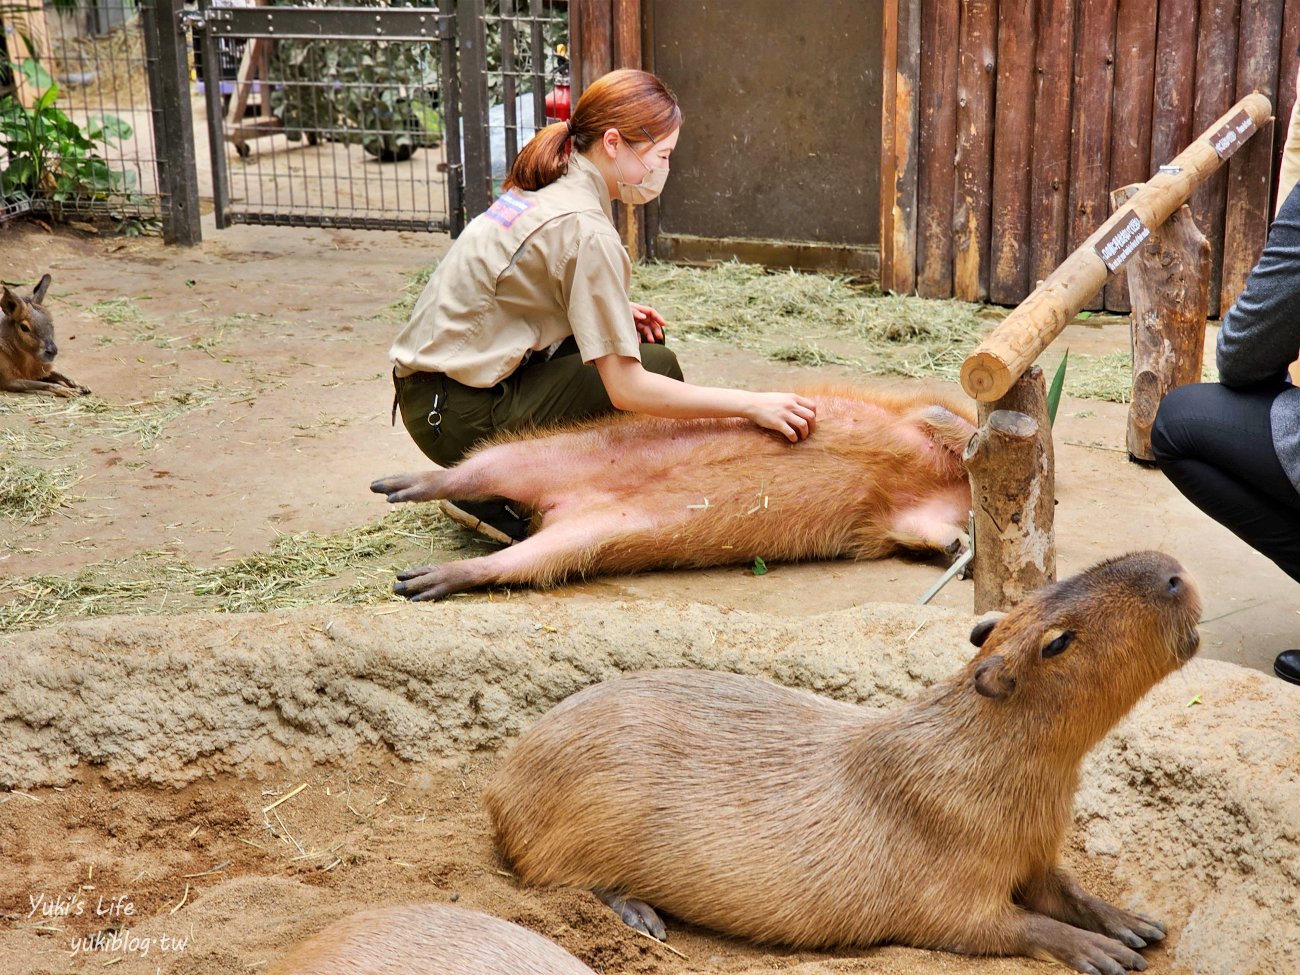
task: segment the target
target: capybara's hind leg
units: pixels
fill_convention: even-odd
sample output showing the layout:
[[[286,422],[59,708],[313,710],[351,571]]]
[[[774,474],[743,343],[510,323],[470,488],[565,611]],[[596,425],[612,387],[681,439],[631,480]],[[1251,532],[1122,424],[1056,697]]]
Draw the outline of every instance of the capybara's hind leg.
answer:
[[[667,941],[666,927],[654,909],[643,901],[625,897],[609,891],[597,889],[592,892],[608,906],[629,926],[660,941]]]
[[[967,920],[968,929],[944,947],[961,953],[979,955],[1024,955],[1032,957],[1052,957],[1076,971],[1096,975],[1122,975],[1127,970],[1144,970],[1148,965],[1143,957],[1111,937],[1082,929],[1041,914],[1013,909],[982,922],[975,918]]]
[[[1027,886],[1022,890],[1020,900],[1026,908],[1075,926],[1108,935],[1135,949],[1144,947],[1165,937],[1166,929],[1160,922],[1140,914],[1123,910],[1089,894],[1062,870],[1052,869],[1041,881]]]
[[[941,500],[937,500],[897,512],[894,516],[886,539],[899,547],[911,551],[941,554],[953,559],[964,552],[969,542],[965,531],[956,522],[956,517],[951,504]]]
[[[394,591],[415,601],[438,599],[456,592],[492,585],[515,583],[543,585],[560,580],[577,571],[592,567],[593,555],[602,541],[647,527],[642,521],[629,518],[624,511],[580,511],[573,517],[544,521],[541,529],[521,542],[486,556],[415,568],[399,574]]]
[[[448,497],[444,488],[449,470],[434,469],[425,472],[394,475],[374,481],[370,486],[372,492],[386,495],[389,503],[427,501]]]

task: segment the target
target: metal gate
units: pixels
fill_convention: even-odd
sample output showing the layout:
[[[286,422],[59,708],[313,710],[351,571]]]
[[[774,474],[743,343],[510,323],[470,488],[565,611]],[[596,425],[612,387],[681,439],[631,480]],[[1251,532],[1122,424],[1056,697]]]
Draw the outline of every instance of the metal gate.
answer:
[[[197,38],[196,60],[203,85],[217,227],[245,224],[459,232],[466,220],[487,207],[517,150],[545,120],[544,90],[549,87],[547,47],[568,17],[556,0],[447,0],[415,6],[395,6],[421,0],[370,0],[377,5],[359,7],[267,6],[255,0],[201,0],[198,12],[188,17]]]

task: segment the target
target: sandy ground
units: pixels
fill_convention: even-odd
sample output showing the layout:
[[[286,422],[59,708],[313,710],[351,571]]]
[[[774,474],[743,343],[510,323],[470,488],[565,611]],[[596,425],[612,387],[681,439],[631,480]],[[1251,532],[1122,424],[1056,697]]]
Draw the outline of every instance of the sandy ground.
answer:
[[[738,568],[598,579],[552,592],[474,593],[439,606],[312,610],[248,616],[93,621],[0,638],[0,785],[19,790],[0,794],[0,972],[218,973],[258,971],[286,945],[345,912],[385,902],[451,899],[534,926],[602,972],[1026,972],[1051,970],[1028,960],[971,960],[895,947],[841,956],[762,950],[675,925],[672,942],[685,960],[622,930],[584,894],[523,890],[499,872],[476,796],[500,749],[550,703],[594,680],[631,667],[685,665],[744,670],[880,707],[949,672],[969,651],[971,584],[952,583],[929,610],[880,604],[913,602],[940,574],[936,566],[894,561],[776,566],[762,578]],[[387,310],[411,272],[430,263],[447,243],[441,237],[243,228],[214,232],[196,249],[0,227],[0,279],[29,283],[50,270],[62,369],[109,403],[183,406],[146,438],[53,412],[33,418],[0,401],[0,428],[59,439],[49,461],[75,470],[77,501],[35,526],[6,525],[0,540],[0,578],[71,572],[102,560],[158,548],[208,566],[262,551],[284,532],[336,532],[379,518],[386,506],[366,489],[373,477],[424,465],[402,430],[390,428],[386,348],[398,324]],[[1185,503],[1158,473],[1129,464],[1123,451],[1124,407],[1065,398],[1057,429],[1059,563],[1062,575],[1125,549],[1159,547],[1184,560],[1205,593],[1204,658],[1168,683],[1088,763],[1067,859],[1096,891],[1169,921],[1170,945],[1149,953],[1153,971],[1294,973],[1300,838],[1296,689],[1219,660],[1267,671],[1275,652],[1295,644],[1297,593],[1287,577]],[[842,368],[782,366],[710,341],[677,345],[691,379],[764,388],[858,378]],[[1064,338],[1073,350],[1101,352],[1127,344],[1123,328],[1074,325]],[[72,955],[77,939],[120,923],[143,941]],[[33,915],[31,898],[84,897],[80,916]],[[100,899],[131,902],[133,915],[94,914]],[[266,814],[261,810],[305,781],[309,787]],[[130,298],[127,316],[99,303]]]
[[[272,614],[99,620],[0,638],[0,719],[8,745],[0,756],[0,780],[19,789],[0,796],[0,972],[28,975],[96,971],[111,962],[120,973],[239,973],[260,970],[286,946],[343,914],[368,906],[409,901],[457,902],[527,924],[606,973],[1030,973],[1053,969],[1026,959],[972,959],[896,947],[834,954],[756,948],[670,921],[672,953],[626,930],[591,897],[574,891],[521,888],[498,859],[477,797],[502,747],[554,703],[581,686],[634,668],[688,666],[755,674],[870,707],[890,707],[951,672],[970,654],[967,614],[932,608],[882,605],[799,619],[681,603],[627,602],[576,594],[548,602],[302,610]],[[1152,971],[1284,973],[1300,965],[1300,783],[1294,699],[1275,681],[1222,662],[1196,661],[1155,689],[1087,761],[1065,860],[1096,893],[1169,922],[1169,940],[1146,952]]]
[[[391,396],[386,349],[398,326],[388,307],[401,293],[409,274],[432,263],[448,243],[443,236],[240,227],[218,232],[209,225],[201,248],[169,250],[157,241],[49,235],[25,224],[0,227],[0,279],[30,283],[49,270],[60,350],[59,368],[111,404],[147,403],[184,410],[148,444],[71,418],[10,416],[0,400],[0,426],[58,436],[69,443],[54,459],[81,477],[73,492],[85,499],[36,525],[8,530],[0,539],[0,577],[72,572],[92,562],[162,548],[205,566],[261,551],[281,532],[338,532],[379,517],[386,506],[366,489],[373,478],[426,464],[402,429],[388,426]],[[1300,643],[1300,601],[1294,584],[1278,569],[1187,503],[1158,472],[1129,463],[1123,448],[1125,406],[1070,398],[1067,393],[1057,420],[1058,564],[1062,575],[1124,550],[1157,547],[1178,557],[1201,582],[1206,599],[1205,654],[1270,672],[1275,653]],[[913,602],[937,579],[937,568],[894,560],[885,563],[784,566],[760,580],[739,569],[592,580],[583,591],[634,598],[684,598],[719,605],[804,615],[882,600]],[[676,344],[689,379],[762,388],[863,379],[844,366],[809,368],[778,363],[715,342],[695,340]],[[1076,324],[1057,343],[1091,355],[1128,346],[1126,327]],[[957,581],[940,593],[936,604],[968,610],[971,585]],[[118,321],[101,303],[123,298],[141,320]]]

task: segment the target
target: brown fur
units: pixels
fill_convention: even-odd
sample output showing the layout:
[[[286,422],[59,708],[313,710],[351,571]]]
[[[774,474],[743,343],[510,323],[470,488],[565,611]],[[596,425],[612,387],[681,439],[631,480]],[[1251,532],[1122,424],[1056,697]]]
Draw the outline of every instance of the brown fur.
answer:
[[[804,948],[898,943],[977,954],[1023,954],[1054,957],[1083,971],[1114,973],[1143,964],[1132,949],[1164,935],[1158,924],[1088,896],[1057,865],[1083,757],[1150,687],[1195,654],[1199,598],[1177,562],[1159,553],[1140,553],[1110,561],[1040,591],[991,627],[981,623],[971,635],[983,648],[964,669],[899,708],[883,712],[855,707],[745,676],[695,671],[655,671],[618,678],[585,689],[548,712],[513,748],[483,795],[502,849],[527,883],[571,885],[644,900],[686,921],[738,936]],[[1075,636],[1064,652],[1044,658],[1041,651],[1068,630]]]
[[[668,420],[640,416],[603,419],[565,429],[499,440],[476,450],[454,468],[382,479],[371,488],[395,501],[503,496],[537,511],[540,526],[526,541],[492,555],[404,572],[397,591],[420,598],[434,598],[472,587],[503,583],[548,584],[576,575],[751,562],[755,557],[779,561],[849,557],[873,560],[903,551],[952,555],[960,548],[970,502],[968,480],[959,456],[974,429],[971,405],[959,396],[903,395],[848,389],[811,390],[818,409],[816,433],[795,445],[744,420]]]
[[[28,296],[19,295],[4,286],[0,292],[0,390],[12,392],[45,393],[65,397],[88,394],[90,390],[74,382],[53,369],[52,362],[57,354],[52,319],[42,302],[52,278],[46,273]]]
[[[296,948],[268,971],[268,975],[594,975],[592,970],[549,940],[520,926],[478,912],[436,904],[419,904],[383,908],[359,913],[336,922]]]

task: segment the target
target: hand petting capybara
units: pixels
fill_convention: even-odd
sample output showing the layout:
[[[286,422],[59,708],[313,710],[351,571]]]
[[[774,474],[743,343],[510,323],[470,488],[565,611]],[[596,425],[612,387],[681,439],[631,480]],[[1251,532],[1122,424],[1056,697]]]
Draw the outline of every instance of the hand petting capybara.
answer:
[[[596,975],[592,970],[549,940],[525,928],[479,912],[435,904],[413,904],[365,911],[331,924],[271,967],[266,975]]]
[[[45,273],[29,296],[23,296],[11,291],[7,286],[0,288],[0,390],[11,392],[47,393],[64,397],[90,394],[90,390],[54,370],[52,363],[57,354],[52,319],[43,302],[52,277]]]
[[[798,444],[741,420],[670,420],[639,416],[608,418],[530,438],[499,441],[477,449],[455,467],[381,479],[370,486],[391,502],[506,497],[531,508],[540,519],[538,530],[524,541],[489,555],[402,572],[394,591],[415,599],[436,599],[465,589],[507,583],[545,585],[578,575],[746,563],[756,558],[785,561],[842,557],[879,558],[903,551],[953,556],[961,549],[970,505],[969,483],[960,456],[974,430],[972,409],[964,399],[926,394],[903,395],[838,389],[811,392],[818,404],[817,433]]]
[[[546,714],[510,751],[483,796],[502,849],[526,883],[591,888],[636,928],[664,936],[652,905],[686,921],[739,937],[803,948],[895,943],[972,954],[1053,957],[1078,971],[1114,975],[1147,965],[1136,950],[1164,936],[1162,924],[1089,896],[1057,865],[1084,756],[1153,685],[1189,660],[1198,649],[1199,596],[1177,562],[1161,553],[1144,552],[1113,559],[1037,592],[1000,620],[979,623],[970,637],[981,650],[961,671],[898,708],[881,712],[839,703],[752,677],[698,671],[654,671],[608,680],[577,693]]]

